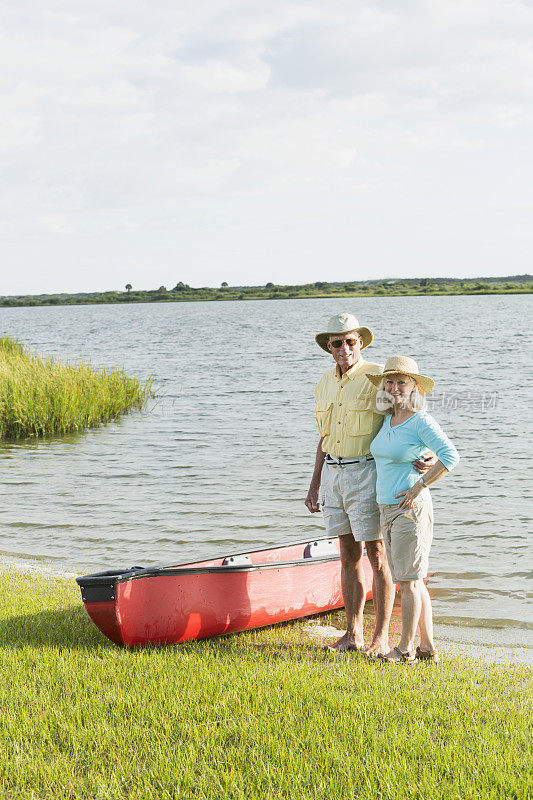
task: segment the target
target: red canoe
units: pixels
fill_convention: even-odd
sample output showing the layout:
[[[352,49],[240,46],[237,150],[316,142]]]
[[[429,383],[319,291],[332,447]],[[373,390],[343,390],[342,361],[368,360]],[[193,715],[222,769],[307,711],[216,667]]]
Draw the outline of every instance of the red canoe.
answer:
[[[111,640],[119,645],[134,646],[165,643],[178,643],[265,626],[338,608],[343,607],[338,539],[321,538],[311,542],[295,543],[264,550],[161,568],[135,568],[115,570],[77,578],[86,610],[97,627]],[[367,587],[372,585],[371,567],[364,553],[364,565]]]

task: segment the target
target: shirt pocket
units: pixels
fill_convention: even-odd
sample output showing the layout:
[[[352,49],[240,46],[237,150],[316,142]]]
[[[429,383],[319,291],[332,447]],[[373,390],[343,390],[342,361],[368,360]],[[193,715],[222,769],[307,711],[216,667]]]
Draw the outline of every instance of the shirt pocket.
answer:
[[[370,394],[368,395],[362,395],[349,403],[347,411],[346,424],[346,431],[349,436],[360,436],[371,435],[373,431],[373,422],[375,410],[374,407],[375,402],[374,395]]]
[[[317,405],[316,412],[316,418],[320,436],[323,437],[328,435],[330,431],[333,402],[328,405]]]

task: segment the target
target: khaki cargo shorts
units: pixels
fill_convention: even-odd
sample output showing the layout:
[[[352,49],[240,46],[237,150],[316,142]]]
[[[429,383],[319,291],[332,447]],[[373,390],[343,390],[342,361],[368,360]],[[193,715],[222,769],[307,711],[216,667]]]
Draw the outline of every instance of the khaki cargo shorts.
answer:
[[[376,499],[376,463],[372,460],[341,466],[335,466],[324,463],[321,475],[321,484],[319,496],[325,523],[327,535],[333,537],[351,534],[357,542],[373,541],[382,539],[379,510]]]
[[[427,576],[429,561],[429,556],[433,535],[433,509],[431,497],[421,499],[417,497],[411,509],[400,509],[397,504],[391,505],[379,504],[382,530],[387,557],[394,581],[405,581],[418,580]]]

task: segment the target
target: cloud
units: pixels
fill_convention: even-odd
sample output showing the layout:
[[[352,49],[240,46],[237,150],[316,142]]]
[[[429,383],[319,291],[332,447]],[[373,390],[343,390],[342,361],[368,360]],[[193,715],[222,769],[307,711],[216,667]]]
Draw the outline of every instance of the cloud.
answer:
[[[331,7],[318,0],[260,2],[227,0],[140,3],[54,0],[39,6],[26,1],[3,4],[0,29],[0,93],[6,119],[0,131],[1,229],[10,232],[10,257],[19,264],[25,257],[15,240],[30,233],[73,238],[92,230],[96,237],[104,214],[111,237],[100,257],[136,257],[124,239],[125,225],[160,216],[164,208],[177,216],[196,199],[205,219],[248,198],[273,219],[287,197],[314,194],[334,204],[336,195],[355,210],[363,200],[376,208],[413,201],[427,206],[452,195],[452,184],[470,203],[485,203],[487,176],[501,185],[501,203],[525,199],[524,172],[514,167],[531,137],[533,80],[533,10],[527,2],[496,0],[414,0],[350,2],[342,0]],[[46,240],[52,260],[54,242]]]

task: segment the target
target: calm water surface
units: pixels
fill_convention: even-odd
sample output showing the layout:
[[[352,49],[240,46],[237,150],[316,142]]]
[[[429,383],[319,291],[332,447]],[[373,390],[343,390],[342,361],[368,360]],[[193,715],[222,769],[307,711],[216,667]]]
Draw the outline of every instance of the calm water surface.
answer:
[[[318,437],[313,411],[313,387],[331,360],[314,344],[314,335],[331,315],[347,309],[374,330],[375,340],[364,356],[382,362],[398,351],[418,359],[421,370],[437,379],[432,411],[463,456],[457,469],[432,489],[436,519],[431,565],[435,615],[441,639],[511,646],[526,661],[533,655],[532,564],[528,539],[531,515],[528,492],[532,427],[528,387],[532,298],[528,296],[483,296],[151,304],[141,305],[0,309],[0,332],[23,341],[29,348],[67,360],[119,366],[144,378],[153,374],[159,395],[148,410],[86,433],[49,440],[0,445],[3,502],[0,509],[0,552],[7,558],[79,573],[135,564],[156,565],[315,537],[323,532],[320,515],[309,515],[304,505]]]

